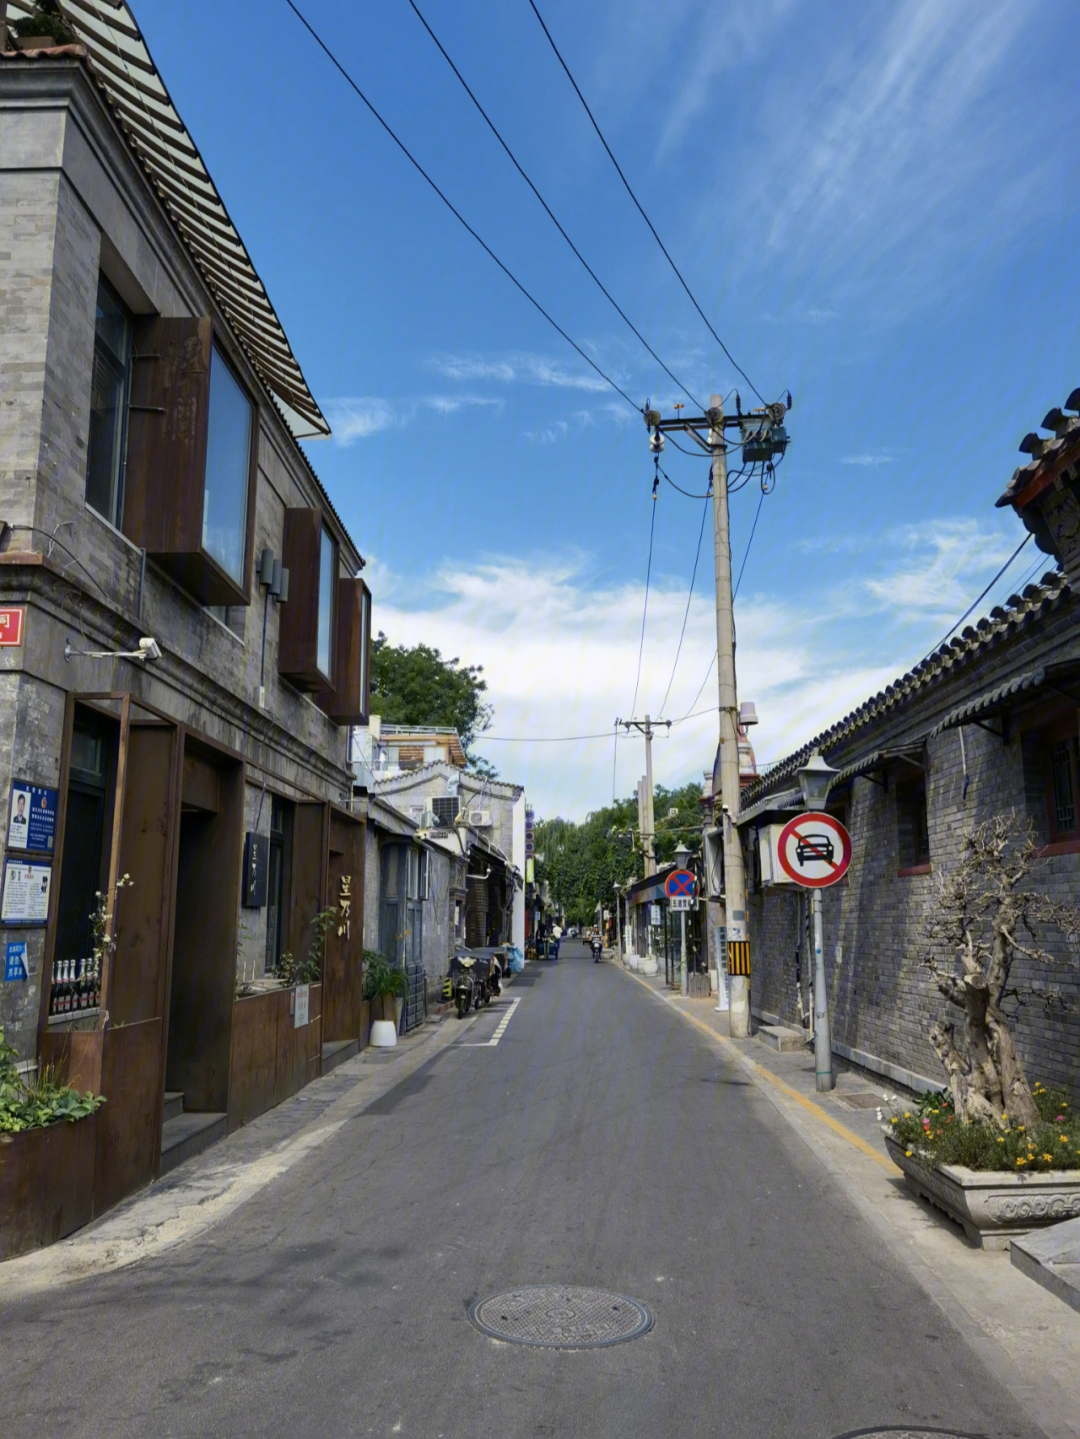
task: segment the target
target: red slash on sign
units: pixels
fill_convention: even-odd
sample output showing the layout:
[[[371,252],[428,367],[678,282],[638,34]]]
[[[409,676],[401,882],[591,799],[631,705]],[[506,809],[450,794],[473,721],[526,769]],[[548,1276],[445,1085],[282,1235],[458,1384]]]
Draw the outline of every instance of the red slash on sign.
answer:
[[[805,887],[825,887],[835,883],[846,874],[851,858],[851,841],[845,827],[834,817],[822,812],[809,812],[799,816],[784,827],[777,843],[777,856],[781,867],[791,880]]]

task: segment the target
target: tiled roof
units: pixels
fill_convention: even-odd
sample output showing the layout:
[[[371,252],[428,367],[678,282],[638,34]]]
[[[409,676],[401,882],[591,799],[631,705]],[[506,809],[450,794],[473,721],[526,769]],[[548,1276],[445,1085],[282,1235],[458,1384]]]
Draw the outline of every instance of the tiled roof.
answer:
[[[960,635],[946,642],[912,669],[833,726],[817,735],[799,750],[769,769],[768,773],[744,788],[742,799],[746,809],[775,790],[783,787],[814,752],[827,753],[857,735],[858,731],[949,676],[959,665],[966,664],[1010,639],[1024,627],[1052,613],[1069,600],[1071,592],[1064,574],[1048,571],[1039,584],[1028,584],[1021,595],[1014,595],[1002,606],[998,606],[974,625],[966,625]]]
[[[997,508],[1012,504],[1022,508],[1067,469],[1080,460],[1080,415],[1067,416],[1063,410],[1080,410],[1080,388],[1070,394],[1063,407],[1055,407],[1049,411],[1040,425],[1041,430],[1053,431],[1054,439],[1045,439],[1032,432],[1021,442],[1021,450],[1034,456],[1030,462],[1016,469],[1006,489],[996,502]]]
[[[59,0],[60,10],[86,52],[85,58],[106,100],[251,363],[272,394],[295,438],[329,435],[329,427],[309,389],[260,278],[195,145],[174,106],[129,7],[121,0]],[[8,0],[9,21],[31,15],[35,9],[31,0]],[[73,54],[73,46],[39,53]]]

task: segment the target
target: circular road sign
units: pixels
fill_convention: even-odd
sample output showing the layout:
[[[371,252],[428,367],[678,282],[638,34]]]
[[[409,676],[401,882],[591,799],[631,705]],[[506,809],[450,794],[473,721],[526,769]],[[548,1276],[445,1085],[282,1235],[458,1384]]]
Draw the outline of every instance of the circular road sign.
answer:
[[[697,881],[692,872],[685,870],[675,870],[668,874],[665,881],[665,893],[668,898],[695,898],[697,891]]]
[[[851,840],[846,828],[834,817],[822,812],[807,812],[790,821],[781,832],[777,845],[777,854],[780,865],[787,876],[801,886],[815,888],[830,886],[840,880],[848,870],[851,857]]]

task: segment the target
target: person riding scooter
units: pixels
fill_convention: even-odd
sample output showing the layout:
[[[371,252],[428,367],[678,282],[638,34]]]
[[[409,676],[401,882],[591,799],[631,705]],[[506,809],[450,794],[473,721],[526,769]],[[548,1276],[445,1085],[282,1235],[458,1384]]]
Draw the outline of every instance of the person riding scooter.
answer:
[[[591,938],[590,945],[594,962],[600,962],[603,946],[602,938],[597,934]]]

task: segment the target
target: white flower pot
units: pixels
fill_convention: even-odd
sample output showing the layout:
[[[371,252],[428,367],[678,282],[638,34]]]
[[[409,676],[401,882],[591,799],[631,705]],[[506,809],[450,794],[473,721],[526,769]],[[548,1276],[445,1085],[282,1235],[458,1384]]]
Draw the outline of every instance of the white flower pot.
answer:
[[[397,1042],[397,1027],[392,1021],[384,1020],[376,1020],[371,1026],[369,1040],[370,1045],[374,1047],[395,1047]]]

